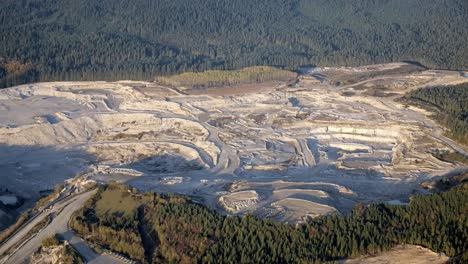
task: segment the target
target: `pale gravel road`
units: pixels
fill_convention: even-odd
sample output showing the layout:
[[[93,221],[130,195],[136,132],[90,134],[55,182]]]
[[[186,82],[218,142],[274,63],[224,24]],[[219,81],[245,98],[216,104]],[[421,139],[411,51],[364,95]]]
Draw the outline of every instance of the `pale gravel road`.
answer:
[[[23,237],[26,236],[29,231],[40,222],[48,215],[47,213],[43,213],[39,215],[34,219],[26,226],[19,231],[10,239],[4,244],[0,247],[0,255],[2,255]]]
[[[15,252],[6,262],[7,263],[17,264],[22,263],[27,263],[29,258],[40,246],[43,239],[58,234],[63,235],[66,240],[77,249],[78,252],[90,263],[122,263],[122,262],[110,256],[96,254],[96,253],[92,251],[84,241],[68,229],[68,222],[74,212],[81,208],[84,204],[92,195],[96,193],[96,190],[85,193],[81,194],[67,201],[63,209],[52,221],[49,225]],[[14,243],[22,237],[18,235],[11,240],[11,243]]]

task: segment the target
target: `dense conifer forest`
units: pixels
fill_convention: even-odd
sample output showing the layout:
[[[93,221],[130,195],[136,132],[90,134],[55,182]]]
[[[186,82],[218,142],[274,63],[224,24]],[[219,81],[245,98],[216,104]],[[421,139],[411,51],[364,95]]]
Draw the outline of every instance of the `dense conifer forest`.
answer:
[[[435,113],[434,118],[444,126],[450,130],[449,135],[456,140],[460,142],[468,145],[468,83],[465,83],[457,85],[449,86],[431,87],[418,89],[411,92],[406,97],[417,102],[422,102],[427,108],[427,106],[435,108]]]
[[[38,81],[67,80],[81,80],[152,79],[156,76],[192,71],[238,69],[249,66],[269,65],[292,69],[305,65],[332,65],[347,66],[407,60],[419,61],[428,67],[450,69],[468,69],[468,19],[468,0],[309,0],[202,0],[198,1],[178,0],[59,0],[2,0],[0,11],[0,87]]]
[[[350,216],[332,215],[318,218],[310,222],[296,227],[267,220],[261,220],[251,215],[241,217],[221,215],[212,210],[191,201],[189,197],[170,194],[141,193],[127,186],[112,183],[107,186],[99,186],[99,192],[70,220],[71,227],[79,234],[87,239],[104,247],[124,254],[143,263],[315,263],[336,260],[389,250],[396,245],[403,243],[421,245],[437,252],[442,252],[465,264],[468,259],[468,219],[466,215],[468,208],[468,183],[463,183],[445,192],[424,196],[414,196],[408,206],[377,204],[368,206],[357,205]]]

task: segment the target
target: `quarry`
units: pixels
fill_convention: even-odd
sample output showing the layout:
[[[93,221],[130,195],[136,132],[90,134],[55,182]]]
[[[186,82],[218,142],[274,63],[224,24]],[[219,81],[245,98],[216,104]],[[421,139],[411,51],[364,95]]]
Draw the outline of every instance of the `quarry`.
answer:
[[[428,70],[404,62],[353,68],[308,68],[293,82],[270,82],[266,84],[199,89],[163,86],[153,82],[122,81],[114,82],[58,82],[21,85],[0,91],[0,173],[0,185],[14,193],[2,197],[2,203],[13,203],[18,196],[31,201],[39,198],[41,192],[74,177],[75,181],[122,182],[144,191],[173,192],[193,196],[198,201],[227,214],[243,214],[247,213],[284,222],[295,223],[322,215],[349,212],[356,203],[387,202],[408,202],[411,195],[427,192],[419,185],[425,181],[466,170],[466,165],[439,160],[431,154],[438,149],[467,155],[467,148],[446,137],[444,129],[430,119],[430,112],[397,100],[410,90],[427,86],[455,84],[468,81],[460,72]]]

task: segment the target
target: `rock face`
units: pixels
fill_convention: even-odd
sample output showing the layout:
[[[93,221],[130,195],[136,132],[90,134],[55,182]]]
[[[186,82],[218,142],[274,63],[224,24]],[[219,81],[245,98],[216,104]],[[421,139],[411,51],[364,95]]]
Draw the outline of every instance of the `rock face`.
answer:
[[[34,264],[54,264],[71,263],[75,263],[79,264],[85,262],[81,258],[71,246],[66,242],[65,242],[58,245],[45,247],[43,246],[36,252],[30,257],[29,263]]]
[[[223,87],[191,92],[144,82],[94,82],[42,83],[14,87],[0,91],[0,147],[0,184],[27,197],[80,173],[83,177],[100,181],[119,180],[144,190],[168,191],[200,196],[207,205],[220,205],[227,211],[238,213],[249,211],[268,217],[278,206],[271,205],[284,199],[281,206],[290,209],[275,214],[279,220],[291,219],[298,214],[286,213],[298,210],[296,205],[303,203],[309,205],[301,208],[312,208],[310,202],[322,206],[320,212],[348,212],[356,202],[399,200],[406,202],[422,180],[458,169],[461,165],[442,162],[431,155],[431,149],[450,149],[441,129],[428,118],[424,112],[414,108],[408,108],[393,100],[411,89],[433,84],[461,82],[467,79],[450,72],[421,71],[386,75],[386,71],[404,66],[404,63],[356,68],[317,68],[300,77],[296,85],[278,84],[266,87]],[[242,180],[243,186],[239,191],[254,192],[256,196],[237,198],[235,194],[223,192],[223,185]],[[359,74],[359,81],[340,86],[331,85],[344,76],[349,79],[354,74]],[[367,90],[385,86],[384,92],[374,96]],[[309,189],[304,191],[279,191],[289,189]],[[327,194],[317,196],[312,190]]]
[[[63,260],[61,261],[62,257],[63,258],[62,253],[64,249],[64,248],[65,247],[63,245],[52,247],[46,248],[42,248],[31,257],[30,263],[33,264],[48,264],[63,263]]]

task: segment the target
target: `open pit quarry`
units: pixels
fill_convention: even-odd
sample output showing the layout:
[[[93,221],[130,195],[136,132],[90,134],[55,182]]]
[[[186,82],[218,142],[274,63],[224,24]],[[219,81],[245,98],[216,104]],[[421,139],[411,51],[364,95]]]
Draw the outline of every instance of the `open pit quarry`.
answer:
[[[126,183],[145,191],[173,192],[195,196],[200,202],[229,214],[252,213],[259,216],[292,223],[327,214],[348,213],[356,203],[399,201],[405,203],[411,195],[425,192],[419,183],[466,169],[462,164],[445,162],[435,158],[431,153],[436,150],[456,151],[466,155],[467,149],[444,136],[444,130],[429,118],[430,112],[400,103],[397,99],[412,89],[434,85],[454,84],[468,81],[460,72],[425,70],[403,63],[353,68],[317,68],[305,70],[294,83],[273,82],[266,84],[193,90],[182,87],[163,87],[156,83],[128,81],[110,82],[62,82],[30,84],[0,90],[0,186],[26,199],[38,199],[40,191],[50,189],[56,184],[71,178],[104,182],[113,180]]]

